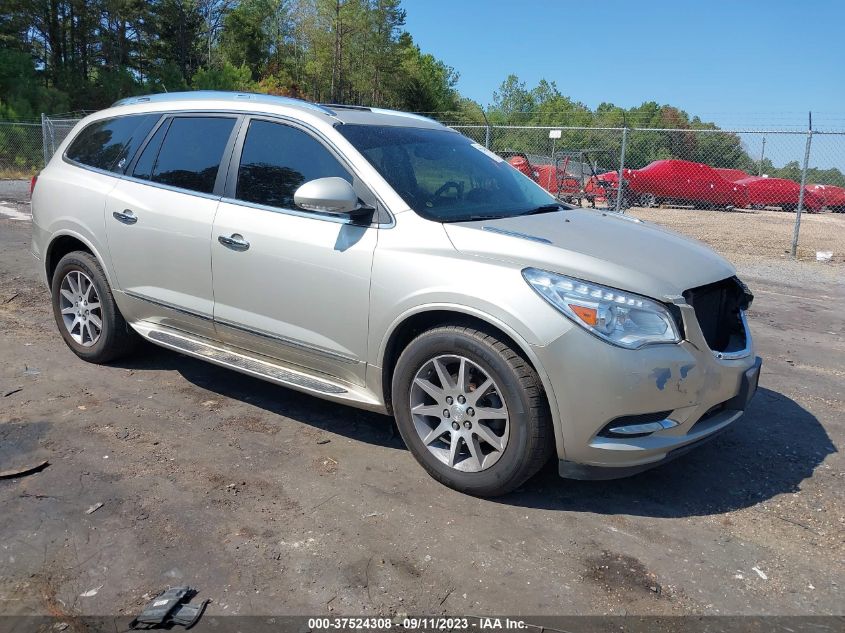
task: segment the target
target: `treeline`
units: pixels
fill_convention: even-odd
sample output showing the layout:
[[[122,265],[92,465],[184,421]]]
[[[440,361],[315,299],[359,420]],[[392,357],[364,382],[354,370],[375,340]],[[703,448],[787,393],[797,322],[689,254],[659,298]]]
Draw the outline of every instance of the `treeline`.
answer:
[[[448,111],[457,108],[456,72],[429,54],[423,53],[404,29],[405,13],[397,0],[4,0],[0,22],[0,118],[36,118],[40,113],[100,109],[122,97],[143,93],[195,89],[249,90],[326,102],[360,103],[418,111]]]
[[[530,89],[513,74],[505,79],[487,109],[457,93],[458,73],[433,55],[423,52],[405,29],[406,13],[399,0],[4,0],[0,20],[0,119],[37,120],[40,114],[100,109],[125,96],[155,92],[206,89],[250,91],[298,97],[318,102],[381,106],[427,114],[451,124],[529,125],[667,128],[679,132],[632,132],[626,150],[626,166],[639,167],[659,158],[680,158],[757,173],[760,165],[746,153],[739,136],[725,132],[694,133],[698,130],[718,130],[717,126],[672,106],[649,102],[628,110],[606,102],[592,109],[563,95],[554,83],[543,80]],[[564,132],[557,149],[599,148],[619,152],[620,134],[593,130]],[[538,134],[497,129],[490,139],[494,150],[539,151]],[[764,174],[794,178],[797,162],[781,168],[764,161]],[[845,185],[845,176],[837,169],[820,171],[814,181]],[[0,130],[0,152],[5,154],[22,145]]]

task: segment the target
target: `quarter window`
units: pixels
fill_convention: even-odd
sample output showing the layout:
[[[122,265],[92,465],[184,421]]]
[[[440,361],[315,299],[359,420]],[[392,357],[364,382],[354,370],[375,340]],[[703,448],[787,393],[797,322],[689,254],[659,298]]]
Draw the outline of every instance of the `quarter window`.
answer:
[[[322,177],[341,177],[352,183],[354,179],[332,154],[322,144],[305,132],[286,125],[264,121],[256,120],[251,122],[245,139],[241,156],[236,191],[236,199],[277,208],[296,208],[293,198],[295,190],[305,182]]]
[[[221,117],[174,117],[165,134],[159,150],[157,140],[153,138],[139,159],[134,175],[155,182],[202,193],[212,193],[223,154],[235,122],[235,118]],[[143,172],[150,173],[151,164],[151,177]]]
[[[151,180],[156,160],[158,157],[161,146],[171,121],[167,120],[159,127],[142,152],[135,165],[132,174],[135,177],[147,180]]]
[[[147,114],[105,119],[90,124],[73,140],[65,154],[67,158],[84,165],[117,173],[121,173],[144,139],[161,116],[157,114]]]

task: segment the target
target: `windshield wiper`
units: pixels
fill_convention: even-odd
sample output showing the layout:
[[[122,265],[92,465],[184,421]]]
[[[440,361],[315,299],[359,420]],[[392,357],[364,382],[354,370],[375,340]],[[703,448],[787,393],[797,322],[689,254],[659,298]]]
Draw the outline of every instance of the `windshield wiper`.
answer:
[[[501,219],[512,216],[505,216],[497,214],[473,214],[475,215],[463,216],[452,219],[442,219],[441,222],[446,223],[451,223],[466,222],[486,220],[492,220]]]
[[[532,215],[551,212],[554,212],[565,209],[559,204],[555,203],[551,204],[542,205],[533,209],[528,211],[519,215]]]

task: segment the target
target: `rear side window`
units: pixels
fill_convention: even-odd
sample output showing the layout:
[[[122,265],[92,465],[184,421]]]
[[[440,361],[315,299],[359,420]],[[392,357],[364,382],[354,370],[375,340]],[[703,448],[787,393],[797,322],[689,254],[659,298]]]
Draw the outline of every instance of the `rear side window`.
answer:
[[[158,114],[146,114],[106,119],[92,123],[82,130],[72,142],[64,155],[69,159],[84,165],[117,173],[121,173],[144,139],[161,116]]]
[[[235,118],[213,117],[175,117],[165,132],[160,129],[142,153],[133,175],[159,183],[203,193],[212,193],[220,164],[235,122]],[[156,142],[160,137],[159,133],[164,135],[163,141]]]
[[[157,130],[144,149],[134,167],[132,174],[135,177],[151,181],[155,162],[158,157],[161,146],[170,124],[169,120],[163,123]]]
[[[272,207],[294,209],[295,205],[293,198],[295,190],[305,182],[322,177],[341,177],[352,183],[352,177],[333,155],[320,142],[301,130],[281,124],[257,120],[251,122],[245,139],[241,156],[236,191],[236,199]]]

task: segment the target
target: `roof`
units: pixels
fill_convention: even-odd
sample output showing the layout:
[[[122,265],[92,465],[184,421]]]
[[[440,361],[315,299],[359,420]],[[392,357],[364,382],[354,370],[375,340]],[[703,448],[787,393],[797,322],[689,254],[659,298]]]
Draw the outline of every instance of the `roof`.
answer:
[[[335,122],[350,124],[401,126],[443,129],[442,125],[432,119],[415,114],[386,109],[332,104],[328,105],[319,104],[295,98],[245,92],[213,91],[190,91],[186,92],[163,93],[130,97],[115,102],[111,107],[188,102],[193,104],[215,101],[231,102],[234,110],[242,107],[235,104],[250,104],[249,110],[263,111],[262,106],[269,106],[265,111],[272,112],[274,107],[281,107],[299,109],[312,115],[320,115]]]

